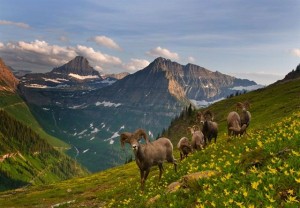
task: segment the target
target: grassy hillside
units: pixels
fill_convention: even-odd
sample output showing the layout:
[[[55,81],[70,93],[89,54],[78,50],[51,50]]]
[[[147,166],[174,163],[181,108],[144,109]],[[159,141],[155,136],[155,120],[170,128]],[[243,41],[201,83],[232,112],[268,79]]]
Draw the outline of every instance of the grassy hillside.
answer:
[[[172,165],[166,164],[162,180],[158,183],[158,167],[153,168],[146,183],[145,191],[141,192],[139,188],[140,178],[138,168],[134,162],[85,177],[73,179],[66,181],[49,185],[31,187],[0,193],[0,204],[5,207],[114,207],[247,207],[300,207],[300,193],[300,81],[291,81],[221,101],[210,106],[220,127],[220,131],[217,143],[209,145],[206,149],[195,153],[178,164],[178,172],[174,173]],[[252,105],[251,109],[252,119],[248,132],[249,136],[239,137],[228,139],[226,135],[226,117],[229,112],[235,109],[235,102],[249,100]],[[170,127],[166,132],[167,136],[172,139],[174,146],[181,137],[187,135],[186,127],[195,124],[195,118],[196,112],[192,112],[190,116],[184,116],[173,121]],[[182,181],[182,177],[187,174],[201,171],[208,171],[208,177],[213,170],[216,175],[186,183],[174,193],[166,193],[166,187],[174,181]],[[179,154],[177,150],[174,157],[179,158]]]
[[[9,92],[4,91],[0,91],[0,109],[2,109],[9,113],[11,115],[18,120],[31,128],[43,138],[45,138],[50,144],[59,149],[68,149],[69,145],[62,141],[46,133],[41,127],[33,116],[28,107],[25,103],[17,94]]]
[[[47,184],[75,177],[86,175],[87,172],[82,169],[76,162],[69,157],[55,149],[35,132],[29,127],[18,121],[9,115],[6,111],[0,110],[0,182],[0,191],[21,187],[27,185]]]

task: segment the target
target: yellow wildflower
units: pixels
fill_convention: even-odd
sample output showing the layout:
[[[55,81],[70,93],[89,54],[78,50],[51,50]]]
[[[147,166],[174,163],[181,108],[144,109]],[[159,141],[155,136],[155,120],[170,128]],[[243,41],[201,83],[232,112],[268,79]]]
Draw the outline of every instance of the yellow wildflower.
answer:
[[[295,172],[293,168],[292,168],[288,171],[290,171],[290,174],[294,174]]]
[[[225,196],[229,195],[231,193],[227,191],[227,189],[224,189]]]
[[[241,207],[245,207],[243,205],[243,202],[235,202],[237,206]]]
[[[261,181],[260,179],[259,181],[253,182],[251,183],[251,187],[256,190],[257,190],[257,188],[259,185]]]
[[[298,179],[295,178],[295,181],[298,183],[300,183],[300,178]]]
[[[289,189],[288,192],[290,195],[294,195],[294,190],[293,189]]]
[[[296,196],[292,197],[294,196],[288,196],[287,202],[290,203],[294,202],[298,202],[299,204],[299,201],[298,201]]]
[[[258,141],[257,144],[259,147],[263,147],[263,143],[260,141]]]
[[[271,203],[275,202],[275,201],[270,195],[266,194],[265,194],[267,198]]]
[[[276,169],[271,167],[272,166],[267,166],[268,170],[269,168],[269,173],[274,174],[278,173],[277,172],[277,170]]]

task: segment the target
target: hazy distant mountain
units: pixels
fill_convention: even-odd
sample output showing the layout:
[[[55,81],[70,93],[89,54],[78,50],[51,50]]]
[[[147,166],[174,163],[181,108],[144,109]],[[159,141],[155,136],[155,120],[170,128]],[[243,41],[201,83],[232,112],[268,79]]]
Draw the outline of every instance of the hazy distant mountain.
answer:
[[[9,69],[2,60],[0,57],[0,91],[7,91],[14,92],[16,89],[19,81],[18,80]]]
[[[45,77],[55,80],[54,76],[64,74],[64,79],[70,79],[70,73],[82,73],[77,61],[72,61],[72,67],[60,67],[47,74],[38,74],[36,79],[31,75],[21,82],[20,91],[30,106],[32,111],[45,129],[74,147],[68,152],[90,170],[96,171],[110,167],[120,162],[120,148],[118,140],[121,131],[133,131],[137,128],[143,128],[154,137],[169,125],[170,121],[181,112],[184,108],[192,103],[199,104],[210,102],[224,98],[242,88],[257,85],[252,81],[240,79],[217,72],[213,72],[202,67],[190,64],[184,65],[162,58],[157,58],[145,68],[133,74],[128,75],[122,79],[110,83],[106,86],[86,87],[86,83],[73,82],[72,88],[52,87]],[[44,80],[43,86],[31,86],[39,80]],[[88,68],[85,60],[80,58],[83,67]],[[90,73],[80,74],[80,76],[97,76]],[[98,81],[91,79],[88,86]],[[76,67],[76,71],[68,70]]]

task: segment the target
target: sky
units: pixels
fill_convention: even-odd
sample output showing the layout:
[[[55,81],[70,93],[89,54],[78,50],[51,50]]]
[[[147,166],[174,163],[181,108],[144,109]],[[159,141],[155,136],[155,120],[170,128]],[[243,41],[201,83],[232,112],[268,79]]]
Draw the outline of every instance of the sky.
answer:
[[[157,57],[163,57],[184,65],[188,63],[199,65],[212,71],[216,71],[238,77],[253,80],[260,84],[266,85],[283,78],[287,73],[296,68],[300,61],[300,23],[299,18],[300,4],[299,0],[200,0],[153,0],[149,1],[133,0],[31,0],[1,0],[0,9],[0,56],[6,64],[17,70],[30,70],[34,72],[47,72],[70,61],[78,55],[86,57],[94,68],[103,74],[125,72],[133,73],[144,68]]]

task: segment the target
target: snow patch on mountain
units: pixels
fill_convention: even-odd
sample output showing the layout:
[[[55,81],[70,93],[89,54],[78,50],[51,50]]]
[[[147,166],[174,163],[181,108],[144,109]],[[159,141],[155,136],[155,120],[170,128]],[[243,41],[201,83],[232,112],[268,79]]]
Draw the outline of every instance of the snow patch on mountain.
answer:
[[[72,73],[68,74],[68,76],[81,80],[90,79],[96,79],[100,77],[97,75],[90,75],[84,76]]]
[[[123,104],[119,103],[113,103],[109,101],[107,102],[108,101],[99,102],[99,101],[95,103],[96,106],[103,105],[105,107],[117,107]]]
[[[101,83],[110,85],[116,82],[116,80],[112,80],[108,78],[102,81],[101,82]]]
[[[85,103],[84,104],[67,107],[70,109],[81,109],[86,108]]]

